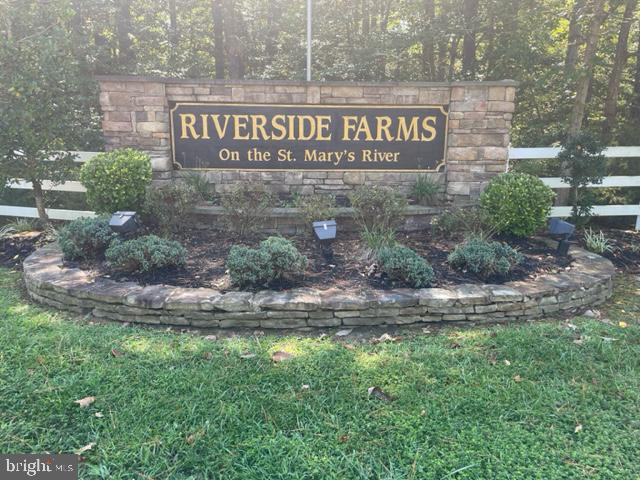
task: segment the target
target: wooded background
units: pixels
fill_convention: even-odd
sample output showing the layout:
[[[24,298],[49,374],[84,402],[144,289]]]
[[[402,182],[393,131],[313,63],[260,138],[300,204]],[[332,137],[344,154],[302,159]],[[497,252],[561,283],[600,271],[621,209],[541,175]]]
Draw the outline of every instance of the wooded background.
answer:
[[[513,134],[514,146],[546,146],[563,139],[570,132],[588,128],[611,144],[639,144],[640,124],[640,32],[636,0],[313,0],[313,80],[429,81],[514,79],[520,81]],[[0,57],[3,69],[19,68],[18,63],[30,60],[26,52],[46,48],[47,54],[71,76],[77,76],[73,106],[87,113],[78,125],[83,135],[70,135],[70,148],[94,146],[100,137],[94,74],[141,74],[184,77],[275,79],[305,79],[306,0],[0,0]]]

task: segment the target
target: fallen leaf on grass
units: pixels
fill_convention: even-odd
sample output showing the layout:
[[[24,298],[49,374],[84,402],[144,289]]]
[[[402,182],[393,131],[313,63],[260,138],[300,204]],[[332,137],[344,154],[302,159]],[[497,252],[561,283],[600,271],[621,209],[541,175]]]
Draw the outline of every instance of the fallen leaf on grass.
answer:
[[[401,340],[401,337],[397,336],[397,337],[392,336],[387,333],[384,333],[384,334],[377,338],[372,339],[370,343],[376,344],[380,343],[393,342],[397,342]]]
[[[242,359],[250,359],[256,357],[256,354],[250,352],[246,352],[240,355],[241,360]]]
[[[92,396],[88,396],[81,399],[74,401],[74,403],[78,404],[81,408],[85,408],[92,404],[96,399],[96,397]]]
[[[212,352],[206,351],[208,352],[204,352],[202,356],[204,360],[210,360],[214,357],[213,356]]]
[[[515,375],[513,378],[513,380],[517,383],[523,382],[522,381],[522,379],[520,375]]]
[[[586,337],[581,335],[579,338],[573,340],[573,343],[577,345],[582,345],[586,339]]]
[[[450,343],[450,348],[453,349],[457,349],[461,348],[461,345],[459,343],[455,342],[454,341],[451,345]]]
[[[577,424],[574,430],[574,433],[578,433],[582,431],[583,430],[583,426],[581,424]]]
[[[45,362],[45,358],[39,355],[36,357],[36,361],[39,365],[43,365]]]
[[[214,341],[218,340],[216,335],[208,335],[204,337],[205,340]]]
[[[290,353],[283,351],[278,351],[274,353],[273,353],[271,357],[271,359],[274,363],[278,363],[284,361],[294,358],[294,357],[295,356]]]
[[[383,401],[388,402],[392,400],[392,398],[384,392],[379,386],[368,387],[368,394],[369,396],[373,396],[378,399]]]
[[[103,418],[104,416],[102,412],[97,412],[93,415],[97,418]]]
[[[112,348],[110,352],[111,356],[115,357],[119,357],[123,355],[124,354],[120,351],[114,348]]]
[[[341,443],[345,443],[349,440],[349,436],[347,435],[341,435],[340,437],[339,435],[338,441]]]
[[[340,330],[337,332],[335,334],[336,337],[343,337],[348,335],[352,333],[353,330],[351,329],[343,329],[345,330]]]
[[[92,442],[88,444],[74,451],[74,452],[76,455],[80,455],[85,452],[92,449],[95,444],[95,442]]]
[[[310,389],[310,385],[306,384],[303,384],[301,388],[301,390],[308,390]]]
[[[511,364],[512,363],[508,360],[506,359],[505,358],[504,363],[506,366],[510,366]]]
[[[577,326],[571,323],[566,323],[565,325],[568,329],[575,330],[577,329]]]
[[[628,326],[627,322],[622,321],[621,320],[618,324],[620,328],[627,328]]]
[[[431,332],[432,331],[428,328],[422,328],[422,333],[425,334],[430,334]]]

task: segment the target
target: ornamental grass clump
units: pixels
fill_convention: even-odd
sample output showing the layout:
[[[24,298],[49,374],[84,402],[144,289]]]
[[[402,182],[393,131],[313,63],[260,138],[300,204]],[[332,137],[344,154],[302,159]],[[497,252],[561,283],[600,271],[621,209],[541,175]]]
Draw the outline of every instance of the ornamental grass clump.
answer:
[[[435,279],[435,275],[433,269],[427,261],[411,249],[403,246],[384,247],[380,250],[377,256],[380,268],[388,277],[391,281],[398,282],[412,288],[423,288],[432,285]]]
[[[87,202],[92,209],[98,213],[110,214],[117,211],[128,210],[138,210],[144,201],[146,191],[152,180],[152,170],[150,156],[143,152],[129,148],[98,154],[82,166],[80,173],[80,180],[86,189]]]
[[[101,258],[109,245],[115,237],[115,235],[109,225],[109,219],[105,217],[99,217],[97,218],[81,218],[71,221],[59,230],[57,240],[60,247],[66,260],[83,260]]]
[[[281,237],[270,237],[260,243],[259,247],[255,249],[236,245],[231,248],[226,265],[233,284],[242,287],[255,287],[272,285],[278,282],[286,281],[303,274],[308,262],[306,257],[301,254],[291,242]]]
[[[114,270],[129,273],[146,273],[165,268],[180,268],[186,264],[187,250],[178,242],[164,239],[154,235],[148,235],[129,240],[114,240],[106,251],[105,256],[107,261]]]
[[[519,264],[523,261],[523,257],[521,253],[504,243],[493,241],[489,241],[479,236],[474,236],[455,248],[453,252],[449,254],[448,261],[453,267],[461,271],[471,273],[486,281],[487,280],[494,277],[505,277]]]
[[[511,172],[503,174],[493,179],[486,188],[479,199],[482,208],[490,218],[493,228],[499,233],[511,234],[518,237],[527,237],[534,234],[545,225],[555,197],[555,193],[538,178],[528,174]]]

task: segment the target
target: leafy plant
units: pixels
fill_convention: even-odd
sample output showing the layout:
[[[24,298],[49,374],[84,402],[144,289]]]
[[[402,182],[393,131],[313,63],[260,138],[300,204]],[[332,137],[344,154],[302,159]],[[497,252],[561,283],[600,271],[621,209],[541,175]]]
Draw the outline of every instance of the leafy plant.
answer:
[[[441,183],[436,180],[431,176],[426,174],[421,174],[416,177],[416,182],[413,186],[411,192],[411,197],[420,205],[428,206],[433,205],[435,200],[441,191],[442,187]]]
[[[492,225],[498,232],[512,234],[519,237],[526,237],[532,235],[538,230],[545,225],[554,197],[555,193],[537,177],[521,173],[505,173],[494,178],[489,184],[481,195],[480,202],[482,208],[489,217]]]
[[[562,179],[570,185],[569,194],[569,201],[572,206],[572,222],[579,226],[585,224],[591,214],[595,196],[586,185],[593,184],[602,184],[606,171],[606,159],[602,153],[605,147],[597,137],[585,130],[575,135],[571,136],[563,143],[561,151],[558,156],[563,173]]]
[[[335,219],[336,214],[337,212],[335,196],[327,194],[302,195],[295,199],[295,206],[300,210],[300,214],[306,224],[311,228],[312,222],[323,220]]]
[[[109,219],[105,217],[99,217],[97,218],[82,218],[71,221],[59,230],[57,234],[57,240],[65,259],[69,260],[92,259],[101,257],[111,242],[116,236],[109,226]]]
[[[99,213],[111,213],[121,210],[137,210],[144,202],[146,190],[150,186],[152,178],[152,171],[150,157],[146,153],[129,148],[98,154],[82,166],[80,173],[80,180],[87,190],[87,201],[91,208]]]
[[[490,215],[484,209],[477,207],[469,207],[446,210],[432,220],[432,227],[434,232],[438,235],[447,238],[461,238],[473,235],[486,235],[490,236],[494,231],[492,224]]]
[[[361,186],[349,195],[350,202],[355,211],[355,219],[362,230],[369,231],[376,229],[391,230],[395,231],[403,222],[407,206],[407,201],[404,196],[386,187],[378,186]]]
[[[588,250],[601,255],[606,253],[610,253],[614,251],[614,248],[610,240],[606,237],[602,231],[595,233],[591,228],[584,232],[584,237],[585,245]]]
[[[201,196],[191,185],[180,183],[174,183],[158,188],[151,188],[147,189],[144,205],[142,209],[144,223],[156,229],[164,235],[182,231],[192,220],[190,213],[195,204],[201,200]]]
[[[504,243],[492,241],[488,241],[482,237],[472,236],[462,244],[457,246],[448,256],[448,262],[456,269],[473,273],[484,280],[494,277],[503,277],[509,274],[513,268],[523,261],[523,256],[516,250]]]
[[[125,241],[117,239],[112,242],[105,254],[106,259],[114,270],[130,273],[143,273],[165,268],[176,268],[183,267],[186,263],[187,251],[179,242],[165,239],[152,235],[148,235]]]
[[[0,228],[0,238],[5,238],[9,236],[21,233],[33,231],[39,229],[38,221],[36,219],[26,218],[18,218],[6,224]]]
[[[367,256],[374,256],[382,249],[388,247],[393,247],[396,243],[396,233],[394,230],[386,229],[377,229],[375,228],[371,230],[366,230],[361,233],[361,237],[370,251]]]
[[[243,287],[250,286],[267,286],[279,281],[292,278],[303,273],[307,265],[307,258],[301,254],[291,242],[281,237],[270,237],[260,243],[258,248],[254,249],[243,246],[233,246],[230,251],[226,265],[233,284]]]
[[[216,201],[216,195],[213,186],[205,176],[194,172],[192,172],[181,178],[185,184],[189,186],[200,196],[201,200],[206,201]]]
[[[236,185],[233,190],[222,198],[222,205],[225,211],[225,220],[230,230],[236,233],[240,236],[246,236],[251,233],[256,231],[259,227],[268,210],[273,207],[275,200],[272,194],[268,192],[259,184],[250,184],[249,183]]]
[[[381,248],[377,256],[380,267],[387,275],[389,279],[399,282],[411,288],[423,288],[433,284],[435,277],[433,269],[424,259],[411,249],[403,246]]]

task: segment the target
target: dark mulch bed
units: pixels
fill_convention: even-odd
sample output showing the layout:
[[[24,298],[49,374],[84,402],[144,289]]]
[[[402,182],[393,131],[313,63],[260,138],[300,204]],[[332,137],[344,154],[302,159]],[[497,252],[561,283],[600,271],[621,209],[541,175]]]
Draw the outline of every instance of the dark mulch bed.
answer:
[[[263,237],[242,241],[234,238],[223,232],[194,230],[178,239],[190,250],[186,269],[161,271],[144,275],[124,275],[110,272],[104,263],[79,265],[117,280],[135,280],[145,284],[161,283],[185,287],[208,287],[224,290],[233,289],[225,272],[225,263],[230,247],[239,243],[255,247]],[[326,261],[318,245],[312,238],[296,237],[292,239],[300,251],[309,258],[309,264],[305,276],[294,283],[278,286],[278,288],[309,287],[324,289],[335,287],[347,290],[355,290],[367,287],[384,289],[396,287],[377,271],[374,262],[367,258],[365,246],[356,234],[342,234],[333,244],[334,258],[331,262]],[[436,285],[441,286],[463,283],[484,283],[481,279],[452,269],[447,262],[447,255],[460,241],[435,238],[427,231],[399,235],[399,242],[415,250],[431,263],[436,273]],[[536,277],[540,274],[557,272],[568,267],[572,260],[555,255],[555,251],[539,241],[531,239],[524,240],[504,239],[524,253],[525,261],[507,278],[490,278],[491,284]]]
[[[616,267],[630,273],[640,273],[640,231],[615,229],[611,228],[598,228],[594,227],[592,231],[597,232],[601,230],[609,241],[613,249],[611,252],[605,252],[603,255],[614,263]],[[586,248],[583,234],[578,235],[578,242],[581,247]]]
[[[43,233],[38,231],[33,231],[16,234],[4,239],[0,239],[0,266],[17,269],[21,268],[22,261],[45,241]]]

